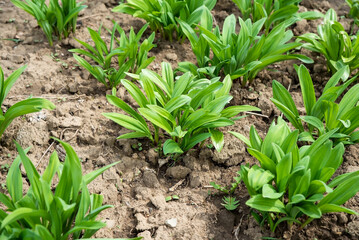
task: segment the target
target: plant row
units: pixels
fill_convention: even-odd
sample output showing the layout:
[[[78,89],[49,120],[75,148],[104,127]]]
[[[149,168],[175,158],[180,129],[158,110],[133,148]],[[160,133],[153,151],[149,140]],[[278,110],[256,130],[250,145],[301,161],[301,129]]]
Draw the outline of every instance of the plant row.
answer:
[[[342,163],[345,146],[359,142],[358,100],[358,85],[352,86],[357,77],[350,78],[358,67],[359,41],[355,35],[348,34],[337,20],[335,11],[330,9],[324,16],[317,12],[298,13],[300,0],[248,0],[234,1],[243,16],[238,18],[240,30],[236,31],[237,21],[233,14],[226,18],[222,30],[217,26],[213,28],[214,19],[210,11],[214,8],[216,1],[165,0],[161,1],[140,0],[136,1],[129,0],[113,10],[145,19],[148,23],[137,33],[131,28],[129,35],[115,22],[112,29],[105,29],[111,36],[109,45],[103,39],[102,25],[98,30],[88,29],[95,46],[76,39],[84,48],[71,50],[76,61],[100,82],[112,90],[112,94],[107,96],[108,101],[126,113],[104,113],[103,115],[131,131],[118,138],[148,138],[153,144],[175,160],[192,148],[210,138],[217,151],[222,151],[225,136],[220,128],[232,125],[237,120],[246,116],[240,113],[261,110],[252,106],[227,106],[231,99],[230,93],[233,81],[239,81],[243,87],[251,83],[260,71],[273,63],[293,59],[308,63],[314,62],[309,57],[294,53],[302,47],[320,53],[326,58],[328,67],[333,75],[326,85],[321,96],[317,99],[309,72],[304,65],[295,66],[299,78],[306,114],[300,117],[296,106],[289,93],[279,82],[273,80],[273,96],[272,101],[296,129],[292,131],[283,119],[278,118],[277,123],[273,122],[265,138],[261,139],[255,129],[251,128],[249,139],[238,133],[232,133],[246,143],[248,152],[260,162],[258,166],[242,166],[236,181],[230,189],[213,184],[217,188],[231,195],[242,181],[248,190],[250,197],[246,204],[253,209],[252,214],[260,224],[269,226],[273,232],[281,222],[299,223],[303,226],[329,212],[357,213],[340,205],[357,193],[358,172],[344,174],[332,179],[333,175]],[[16,144],[20,156],[14,160],[8,174],[6,186],[10,197],[0,193],[0,201],[6,206],[6,210],[0,210],[0,238],[65,239],[88,238],[105,225],[96,219],[97,215],[109,206],[102,206],[102,196],[88,193],[87,184],[115,163],[82,177],[80,160],[69,144],[59,141],[68,153],[64,164],[59,162],[56,152],[50,157],[49,165],[41,177],[22,148]],[[63,0],[60,5],[57,0],[50,0],[49,5],[43,0],[11,0],[14,4],[34,16],[45,33],[51,46],[55,35],[59,40],[75,31],[77,15],[86,6],[73,0]],[[149,52],[153,48],[156,32],[160,33],[162,38],[183,40],[188,39],[197,58],[197,63],[181,62],[174,71],[169,63],[162,63],[161,75],[147,69],[155,57],[149,57]],[[28,99],[15,104],[0,115],[0,136],[15,117],[44,109],[52,110],[55,106],[45,99]],[[322,18],[323,22],[318,28],[318,34],[308,33],[297,37],[293,43],[293,32],[287,28],[302,19]],[[21,67],[6,79],[0,70],[0,99],[2,103],[13,85],[25,68]],[[124,86],[139,107],[133,108],[115,95],[119,86]],[[20,163],[24,165],[30,184],[28,192],[23,196]],[[350,15],[357,24],[357,2],[347,1],[351,8]],[[225,206],[234,210],[238,201],[228,196]],[[141,40],[148,26],[154,31],[147,39]],[[52,180],[56,173],[59,181],[53,191]]]

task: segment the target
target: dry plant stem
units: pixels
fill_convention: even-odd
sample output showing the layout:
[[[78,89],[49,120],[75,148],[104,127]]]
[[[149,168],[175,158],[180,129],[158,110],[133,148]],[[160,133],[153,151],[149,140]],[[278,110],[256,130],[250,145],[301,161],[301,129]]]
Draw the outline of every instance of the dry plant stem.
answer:
[[[185,180],[186,179],[183,179],[181,180],[175,184],[175,185],[170,188],[169,189],[170,192],[172,192],[176,190]]]
[[[55,141],[53,141],[50,145],[45,151],[39,160],[35,167],[37,169],[41,163],[41,162],[44,157],[50,150],[55,143]],[[60,133],[60,137],[59,139],[63,140],[63,134],[64,134],[66,130],[72,129],[74,128],[66,128]],[[68,141],[72,140],[78,133],[80,129],[77,129],[74,135],[67,140]]]
[[[258,116],[266,118],[269,118],[269,116],[257,113],[251,112],[244,112],[244,114],[246,114]]]

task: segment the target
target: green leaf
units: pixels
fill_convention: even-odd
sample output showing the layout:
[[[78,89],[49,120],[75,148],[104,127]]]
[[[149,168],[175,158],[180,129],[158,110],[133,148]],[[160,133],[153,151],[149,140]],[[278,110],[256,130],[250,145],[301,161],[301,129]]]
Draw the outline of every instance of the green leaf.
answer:
[[[176,153],[183,153],[183,151],[178,144],[179,143],[177,143],[171,139],[169,139],[164,143],[163,148],[164,155]]]
[[[303,96],[303,100],[307,115],[309,115],[310,117],[314,104],[315,106],[316,101],[314,88],[313,83],[308,70],[304,65],[301,65],[298,69],[297,71],[301,87],[302,94]]]
[[[283,213],[286,214],[285,207],[283,203],[280,200],[276,199],[271,199],[265,198],[260,195],[256,195],[248,200],[246,203],[249,207],[256,209],[260,211],[271,212]]]
[[[262,194],[263,198],[276,199],[278,199],[283,196],[284,192],[278,193],[274,188],[273,186],[269,184],[264,184],[262,190]]]
[[[214,146],[217,151],[220,152],[222,150],[224,143],[224,137],[222,132],[218,130],[214,129],[209,129],[209,131],[211,134],[211,139]]]
[[[37,210],[29,208],[24,207],[20,207],[15,210],[10,214],[4,218],[1,224],[0,229],[1,230],[5,228],[7,226],[21,219],[23,219],[27,217],[41,217],[49,221],[50,217],[46,211],[42,210]]]

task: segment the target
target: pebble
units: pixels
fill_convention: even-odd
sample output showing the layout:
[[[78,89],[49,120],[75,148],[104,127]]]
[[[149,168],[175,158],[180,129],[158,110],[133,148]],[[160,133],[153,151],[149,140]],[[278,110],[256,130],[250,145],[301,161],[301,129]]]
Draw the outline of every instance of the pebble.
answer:
[[[182,179],[186,177],[191,171],[189,168],[182,166],[174,166],[176,167],[171,167],[167,169],[166,174],[170,177],[174,178],[175,179]]]
[[[174,218],[166,220],[165,224],[170,227],[173,228],[175,228],[177,225],[177,218]]]
[[[147,154],[148,158],[148,159],[151,164],[155,165],[157,164],[157,160],[159,155],[158,152],[157,152],[152,148],[150,149],[149,150]]]
[[[151,188],[155,188],[159,186],[159,183],[156,175],[151,171],[145,171],[143,174],[143,181],[145,186]]]
[[[174,53],[166,53],[165,56],[165,58],[172,61],[176,61],[178,58],[178,56]]]
[[[160,195],[158,195],[150,197],[150,200],[153,205],[158,209],[162,209],[166,207],[166,202],[164,197]]]

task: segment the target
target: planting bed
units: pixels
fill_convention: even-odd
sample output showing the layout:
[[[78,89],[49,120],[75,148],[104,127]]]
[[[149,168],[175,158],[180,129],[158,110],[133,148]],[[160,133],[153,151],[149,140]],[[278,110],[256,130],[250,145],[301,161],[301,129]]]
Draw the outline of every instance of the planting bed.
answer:
[[[221,204],[223,195],[219,193],[210,186],[210,181],[229,186],[241,164],[248,163],[252,164],[256,161],[245,151],[245,144],[229,134],[225,132],[225,144],[221,154],[207,146],[193,148],[176,163],[164,161],[147,140],[116,140],[117,136],[128,131],[101,115],[101,113],[119,111],[106,101],[106,88],[89,75],[88,71],[80,69],[68,49],[80,48],[79,44],[71,37],[50,47],[41,29],[37,28],[37,22],[29,15],[13,6],[10,1],[0,1],[0,39],[19,39],[18,43],[8,40],[0,40],[0,63],[6,75],[23,65],[28,64],[27,69],[15,85],[5,101],[5,106],[10,106],[14,103],[27,98],[31,95],[51,100],[57,106],[54,111],[44,111],[16,119],[3,135],[0,145],[0,183],[4,183],[8,168],[17,154],[12,140],[18,141],[24,147],[32,146],[28,156],[41,171],[47,164],[50,155],[55,148],[63,161],[65,151],[49,137],[54,136],[70,143],[81,158],[84,171],[88,172],[116,161],[121,161],[117,166],[111,168],[89,186],[90,192],[104,194],[104,204],[110,204],[115,207],[105,211],[99,216],[107,222],[107,227],[100,230],[95,236],[110,238],[143,236],[145,240],[156,239],[261,239],[261,237],[274,237],[283,239],[359,239],[359,218],[345,214],[326,214],[321,220],[315,220],[304,229],[293,227],[290,232],[283,223],[275,234],[261,229],[251,216],[245,202],[249,197],[244,186],[235,192],[241,203],[236,211],[229,212]],[[226,130],[236,131],[248,136],[250,126],[254,124],[262,137],[275,117],[281,114],[269,100],[272,95],[271,80],[275,79],[291,90],[297,105],[301,98],[297,75],[293,67],[294,61],[287,61],[279,64],[271,65],[269,69],[261,72],[250,87],[242,89],[238,83],[234,83],[231,93],[234,97],[231,104],[248,104],[262,109],[262,115],[252,115],[238,121]],[[144,25],[143,21],[121,13],[112,13],[111,9],[118,4],[113,0],[87,0],[88,8],[83,11],[79,17],[76,38],[87,41],[91,40],[86,27],[96,29],[102,24],[110,29],[113,19],[127,32],[132,25],[137,31]],[[176,42],[162,41],[157,38],[154,43],[158,46],[149,53],[157,58],[148,68],[158,72],[162,61],[170,62],[174,68],[181,61],[196,61],[187,40],[182,45]],[[318,54],[303,50],[302,54],[307,54],[315,60],[314,64],[308,65],[317,91],[320,92],[330,76],[327,72],[324,58]],[[348,11],[344,1],[317,1],[303,0],[301,11],[316,9],[324,13],[332,6],[341,17]],[[359,169],[358,145],[347,147],[343,165],[339,168],[340,173],[351,172]],[[225,17],[232,13],[238,16],[239,12],[231,0],[220,0],[212,12],[217,23],[221,25]],[[308,22],[304,20],[294,25],[293,32],[297,35],[310,31],[315,32],[319,20]],[[117,95],[131,105],[136,104],[121,86]],[[359,194],[344,205],[359,212]],[[180,200],[165,201],[165,196],[178,195]],[[178,220],[176,226],[171,226],[167,221],[174,218]],[[349,22],[341,21],[344,26],[349,27]],[[145,36],[149,36],[151,31],[147,30]],[[304,112],[304,107],[298,110]]]

